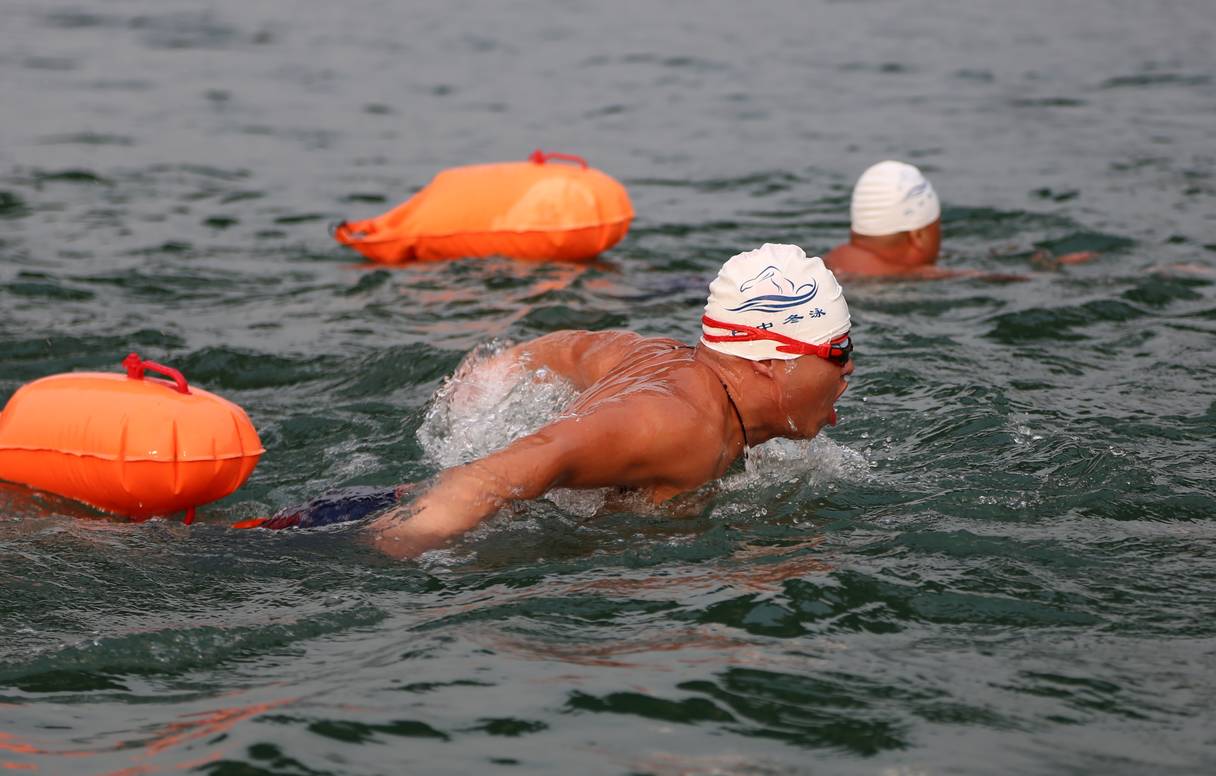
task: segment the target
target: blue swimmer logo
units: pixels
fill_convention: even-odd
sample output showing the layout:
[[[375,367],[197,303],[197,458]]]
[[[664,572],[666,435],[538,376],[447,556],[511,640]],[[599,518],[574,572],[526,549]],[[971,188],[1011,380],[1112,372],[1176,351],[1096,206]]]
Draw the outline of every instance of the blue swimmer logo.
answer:
[[[906,201],[919,198],[926,194],[929,187],[928,181],[926,180],[911,188],[903,197],[903,201]]]
[[[813,299],[817,292],[817,283],[813,281],[797,286],[777,268],[770,265],[757,274],[740,285],[739,289],[742,294],[754,289],[760,291],[774,290],[779,293],[759,294],[748,299],[738,307],[728,308],[730,312],[760,312],[775,313],[799,306]]]
[[[910,216],[914,214],[918,209],[922,209],[927,205],[928,199],[928,195],[931,190],[928,180],[924,180],[912,187],[903,197],[902,202],[904,204],[903,215]]]

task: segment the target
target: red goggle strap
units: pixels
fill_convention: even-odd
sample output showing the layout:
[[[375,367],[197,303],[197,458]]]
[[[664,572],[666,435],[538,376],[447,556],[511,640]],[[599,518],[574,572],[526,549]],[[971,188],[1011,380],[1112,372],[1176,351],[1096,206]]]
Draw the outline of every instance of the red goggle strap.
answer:
[[[703,325],[722,330],[743,332],[742,334],[714,335],[703,332],[703,338],[710,342],[747,342],[761,340],[767,340],[782,343],[775,348],[778,352],[802,355],[815,355],[827,359],[832,353],[832,345],[843,341],[849,337],[848,333],[843,334],[827,343],[812,345],[786,336],[779,333],[736,323],[724,323],[710,318],[706,315],[702,319]]]

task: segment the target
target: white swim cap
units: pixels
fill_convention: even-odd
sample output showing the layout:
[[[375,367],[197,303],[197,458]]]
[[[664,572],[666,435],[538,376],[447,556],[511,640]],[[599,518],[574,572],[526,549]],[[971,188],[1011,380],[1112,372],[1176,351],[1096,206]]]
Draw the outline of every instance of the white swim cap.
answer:
[[[851,206],[852,230],[858,234],[870,236],[882,236],[921,228],[930,225],[941,216],[940,202],[930,183],[915,166],[902,162],[887,160],[871,166],[860,176],[853,190]]]
[[[702,344],[715,351],[752,360],[778,359],[790,360],[814,351],[813,346],[825,344],[850,330],[850,316],[841,286],[819,257],[809,257],[796,245],[764,244],[761,248],[735,255],[725,263],[711,284],[704,314]]]

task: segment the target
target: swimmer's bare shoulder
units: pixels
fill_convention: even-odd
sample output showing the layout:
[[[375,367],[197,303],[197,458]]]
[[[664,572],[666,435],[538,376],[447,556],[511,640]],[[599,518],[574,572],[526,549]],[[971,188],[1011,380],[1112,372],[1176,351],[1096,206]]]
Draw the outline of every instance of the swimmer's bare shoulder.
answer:
[[[572,383],[576,390],[583,390],[599,380],[633,351],[645,339],[634,332],[616,330],[596,332],[581,330],[560,330],[514,346],[506,351],[503,355],[518,360],[530,369],[549,369]]]
[[[889,273],[890,269],[886,263],[879,260],[873,254],[859,249],[849,243],[844,243],[835,247],[823,257],[824,265],[834,273],[839,274],[866,276]]]

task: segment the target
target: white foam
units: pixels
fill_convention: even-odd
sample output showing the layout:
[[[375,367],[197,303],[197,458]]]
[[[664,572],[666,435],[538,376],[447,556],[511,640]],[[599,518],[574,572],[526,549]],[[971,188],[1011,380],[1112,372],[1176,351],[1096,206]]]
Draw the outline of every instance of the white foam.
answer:
[[[839,480],[864,481],[872,478],[871,463],[860,453],[837,443],[821,433],[810,440],[772,439],[749,450],[746,455],[744,472],[723,478],[722,485],[726,491],[736,491],[766,485],[795,481],[806,482],[812,486],[823,485]]]
[[[592,518],[605,506],[610,489],[604,488],[586,490],[564,489],[553,489],[545,497],[564,512],[583,518]]]
[[[499,357],[509,345],[499,342],[493,342],[473,350],[437,391],[417,432],[417,437],[427,456],[440,466],[447,467],[469,462],[501,448],[518,438],[534,431],[557,416],[576,395],[572,385],[546,370],[529,371],[512,359]]]

